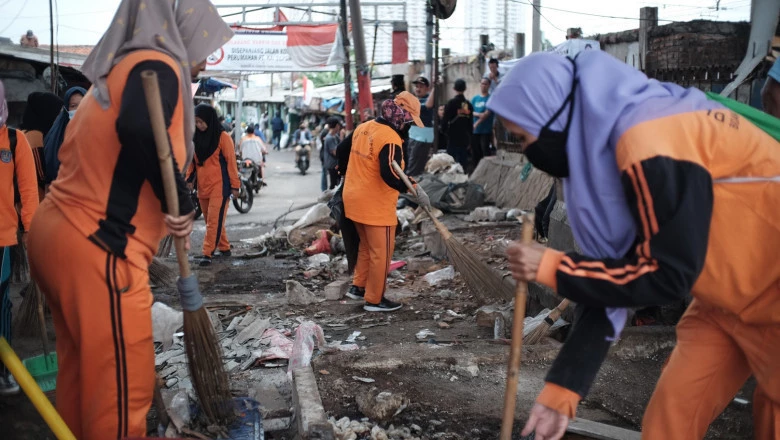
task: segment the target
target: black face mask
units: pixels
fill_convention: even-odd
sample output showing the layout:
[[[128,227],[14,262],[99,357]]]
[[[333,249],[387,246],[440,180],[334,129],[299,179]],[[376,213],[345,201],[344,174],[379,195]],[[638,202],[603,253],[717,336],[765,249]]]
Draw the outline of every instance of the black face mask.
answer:
[[[571,92],[559,109],[541,130],[539,135],[536,141],[528,145],[523,152],[534,167],[555,177],[564,178],[569,176],[569,167],[566,147],[569,130],[573,115],[574,94],[577,86],[576,73],[576,63],[574,69],[574,79]],[[556,131],[549,128],[556,121],[568,104],[570,106],[567,122],[564,131]]]

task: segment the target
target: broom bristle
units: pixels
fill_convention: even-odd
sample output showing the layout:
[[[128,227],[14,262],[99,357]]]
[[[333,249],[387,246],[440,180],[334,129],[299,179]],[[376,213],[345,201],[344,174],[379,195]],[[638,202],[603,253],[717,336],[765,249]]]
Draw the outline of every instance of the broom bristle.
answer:
[[[545,321],[543,321],[523,337],[523,343],[527,345],[529,344],[531,345],[539,343],[547,334],[551,328],[550,324]]]
[[[12,260],[12,282],[17,283],[25,283],[30,281],[29,266],[25,248],[21,243],[23,242],[20,235],[18,241],[19,244],[13,246],[13,250],[14,254]]]
[[[14,318],[13,322],[14,332],[20,336],[40,336],[40,323],[38,311],[38,304],[44,300],[42,293],[35,282],[29,282],[25,288],[26,292],[21,304],[18,312]]]
[[[204,414],[209,421],[223,426],[228,424],[235,418],[227,373],[224,369],[222,355],[213,327],[207,312],[203,307],[194,312],[184,311],[184,340],[189,369],[192,382]]]
[[[494,302],[498,299],[503,300],[509,300],[513,299],[515,295],[514,290],[509,283],[505,283],[503,278],[494,270],[481,261],[478,255],[468,249],[461,243],[452,236],[444,240],[449,259],[460,274],[470,289],[478,298],[484,302]]]
[[[156,257],[154,257],[152,262],[149,267],[149,279],[151,284],[159,286],[171,286],[175,280],[177,275],[175,271]]]
[[[172,235],[166,235],[161,241],[158,248],[157,257],[162,257],[164,258],[169,256],[171,252],[173,241]]]

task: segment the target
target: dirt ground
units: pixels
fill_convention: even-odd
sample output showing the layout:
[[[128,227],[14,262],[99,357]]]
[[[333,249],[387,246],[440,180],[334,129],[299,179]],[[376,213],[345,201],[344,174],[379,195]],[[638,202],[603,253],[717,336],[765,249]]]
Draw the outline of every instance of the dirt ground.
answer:
[[[421,281],[421,276],[402,268],[391,275],[388,296],[405,304],[400,311],[383,315],[364,312],[360,300],[327,301],[308,306],[288,306],[285,295],[285,280],[295,279],[317,294],[332,280],[346,277],[326,271],[308,280],[304,275],[305,266],[295,252],[274,251],[264,258],[244,259],[240,257],[257,250],[239,240],[256,237],[271,229],[269,224],[239,222],[234,218],[227,231],[234,246],[234,257],[218,260],[209,268],[195,267],[208,305],[252,306],[263,314],[297,322],[310,319],[320,325],[329,341],[345,341],[354,331],[360,331],[359,350],[324,354],[316,352],[312,363],[327,416],[359,420],[364,417],[356,402],[357,396],[375,389],[401,395],[408,406],[382,426],[417,426],[422,439],[496,439],[499,432],[509,346],[493,341],[493,329],[476,326],[474,315],[480,303],[466,291],[459,277],[434,289]],[[589,396],[578,408],[578,417],[639,431],[642,414],[673,343],[672,327],[631,327],[603,366]],[[234,394],[251,396],[261,402],[266,422],[267,439],[294,439],[295,431],[284,424],[290,422],[292,399],[285,381],[286,363],[278,367],[258,368],[232,375]],[[549,338],[543,344],[524,348],[517,405],[516,439],[561,342]],[[25,396],[0,398],[0,438],[41,440],[54,438]],[[751,439],[751,404],[732,403],[711,427],[707,439]],[[461,229],[455,234],[471,247],[479,248],[493,267],[501,268],[504,263],[490,248],[504,238],[516,238],[520,228],[481,228]],[[408,232],[400,235],[394,260],[409,259],[419,253],[420,237],[412,237]],[[40,353],[40,343],[35,338],[15,338],[14,347],[22,358]],[[155,299],[175,307],[179,303],[173,288],[154,289]],[[751,402],[754,385],[749,382],[737,396]],[[197,250],[203,235],[202,219],[192,245]],[[13,285],[14,303],[18,305],[20,285]],[[425,328],[434,334],[421,338],[415,336]],[[430,341],[463,341],[434,343]],[[175,260],[167,260],[172,267]]]

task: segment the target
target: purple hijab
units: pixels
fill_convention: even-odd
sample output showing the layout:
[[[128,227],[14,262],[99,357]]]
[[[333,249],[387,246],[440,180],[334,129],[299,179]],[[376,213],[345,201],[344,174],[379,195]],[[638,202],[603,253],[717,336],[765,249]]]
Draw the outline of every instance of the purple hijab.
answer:
[[[587,257],[600,259],[625,257],[637,237],[637,228],[626,200],[615,155],[617,142],[627,129],[642,122],[676,114],[711,108],[721,108],[719,104],[708,100],[703,92],[649,79],[641,72],[601,51],[584,51],[575,59],[578,84],[574,99],[573,116],[567,143],[567,153],[571,175],[563,180],[567,213],[576,241]],[[520,60],[505,77],[492,95],[487,105],[490,110],[537,136],[571,92],[574,65],[569,59],[554,53],[535,53]],[[564,129],[569,111],[568,106],[550,128],[559,131]],[[623,309],[607,309],[615,325],[614,313],[626,315]]]

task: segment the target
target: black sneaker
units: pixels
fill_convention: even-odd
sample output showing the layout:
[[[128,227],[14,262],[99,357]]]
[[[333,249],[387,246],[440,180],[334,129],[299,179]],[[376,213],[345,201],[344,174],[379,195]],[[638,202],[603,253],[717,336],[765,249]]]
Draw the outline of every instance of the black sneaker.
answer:
[[[200,261],[199,266],[203,267],[204,266],[210,266],[212,263],[212,258],[210,257],[202,257],[204,258]]]
[[[363,308],[365,311],[374,312],[390,312],[398,310],[402,307],[402,304],[391,301],[383,297],[379,304],[373,304],[366,302]]]
[[[364,299],[365,292],[365,288],[361,288],[357,286],[353,285],[352,285],[346,295],[348,297],[355,300],[360,300]]]
[[[218,257],[231,257],[232,255],[232,254],[231,250],[227,250],[225,251],[219,251]]]

